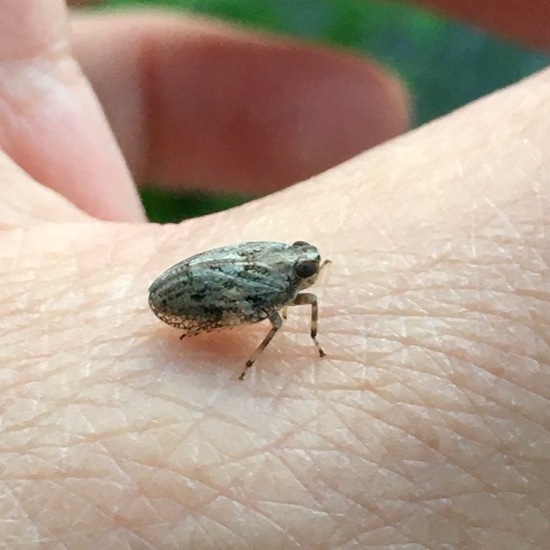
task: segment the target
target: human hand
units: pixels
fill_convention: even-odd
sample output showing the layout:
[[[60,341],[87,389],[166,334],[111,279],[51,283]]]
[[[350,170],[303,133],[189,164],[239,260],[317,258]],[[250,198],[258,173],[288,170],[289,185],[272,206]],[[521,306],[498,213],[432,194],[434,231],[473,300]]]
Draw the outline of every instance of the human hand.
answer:
[[[62,543],[69,548],[164,547],[359,547],[415,544],[427,547],[543,547],[547,534],[548,434],[548,250],[546,236],[550,201],[547,138],[550,128],[547,97],[550,75],[544,73],[359,157],[308,182],[234,210],[175,226],[94,223],[56,194],[41,187],[4,158],[9,189],[22,188],[33,203],[3,201],[2,212],[13,212],[9,230],[1,234],[3,319],[1,324],[3,453],[2,541],[9,547]],[[294,313],[242,384],[236,380],[244,360],[266,330],[260,325],[179,342],[177,331],[158,323],[146,306],[147,286],[159,272],[179,259],[212,246],[251,239],[310,240],[334,261],[328,278],[317,287],[321,309],[319,338],[328,356],[319,360],[309,342],[307,313]]]

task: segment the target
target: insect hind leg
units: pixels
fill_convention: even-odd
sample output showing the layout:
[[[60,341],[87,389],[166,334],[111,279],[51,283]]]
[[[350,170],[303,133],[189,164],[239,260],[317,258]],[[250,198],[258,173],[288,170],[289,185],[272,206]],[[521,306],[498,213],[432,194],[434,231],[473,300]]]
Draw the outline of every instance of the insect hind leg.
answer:
[[[302,293],[297,295],[291,305],[311,305],[311,325],[310,334],[313,341],[319,353],[320,357],[324,357],[326,354],[321,347],[317,339],[318,313],[318,306],[317,295],[310,293]]]
[[[254,363],[258,357],[261,353],[266,347],[273,338],[278,330],[282,327],[282,319],[280,314],[276,311],[270,314],[268,318],[272,325],[271,329],[264,339],[252,354],[246,363],[243,372],[239,375],[239,380],[243,380],[245,375],[247,371]]]

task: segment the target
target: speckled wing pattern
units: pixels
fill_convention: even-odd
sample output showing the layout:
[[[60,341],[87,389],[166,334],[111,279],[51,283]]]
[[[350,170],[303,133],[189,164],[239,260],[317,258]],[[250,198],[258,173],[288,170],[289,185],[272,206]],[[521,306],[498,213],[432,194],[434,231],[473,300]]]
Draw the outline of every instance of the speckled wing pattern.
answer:
[[[196,255],[175,265],[156,279],[149,290],[149,303],[152,310],[163,322],[183,330],[183,336],[193,335],[223,327],[259,322],[267,317],[272,311],[280,309],[293,300],[298,291],[298,284],[293,268],[299,253],[287,244],[268,242],[251,242],[216,249]]]

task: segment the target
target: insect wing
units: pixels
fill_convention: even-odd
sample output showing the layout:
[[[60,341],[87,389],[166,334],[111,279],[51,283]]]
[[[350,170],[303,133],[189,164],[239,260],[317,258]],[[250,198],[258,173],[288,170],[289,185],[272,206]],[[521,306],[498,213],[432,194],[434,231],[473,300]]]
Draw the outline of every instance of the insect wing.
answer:
[[[256,322],[266,318],[270,311],[280,308],[293,298],[296,291],[295,285],[291,284],[287,275],[267,263],[238,261],[232,262],[196,257],[191,265],[187,262],[181,262],[163,274],[151,287],[152,301],[156,305],[153,309],[157,314],[161,313],[163,320],[181,328],[189,327],[198,332],[224,326]]]
[[[270,309],[281,300],[286,300],[289,293],[289,281],[285,274],[264,263],[239,261],[221,263],[215,260],[197,262],[190,266],[186,273],[186,283],[179,284],[178,292],[183,292],[181,284],[185,284],[189,291],[186,301],[200,309],[210,305],[214,305],[232,310],[247,309],[248,305],[254,303],[263,304],[264,308]]]

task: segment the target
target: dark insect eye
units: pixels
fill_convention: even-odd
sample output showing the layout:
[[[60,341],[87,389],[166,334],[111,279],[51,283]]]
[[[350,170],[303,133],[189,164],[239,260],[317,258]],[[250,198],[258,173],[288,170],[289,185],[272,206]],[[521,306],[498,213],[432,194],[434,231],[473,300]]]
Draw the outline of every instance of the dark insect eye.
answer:
[[[310,246],[312,245],[308,245],[310,244],[304,241],[295,241],[292,246],[295,247]]]
[[[307,260],[297,262],[294,266],[294,271],[298,277],[302,279],[306,279],[312,276],[317,273],[319,268],[318,263],[308,260]]]

